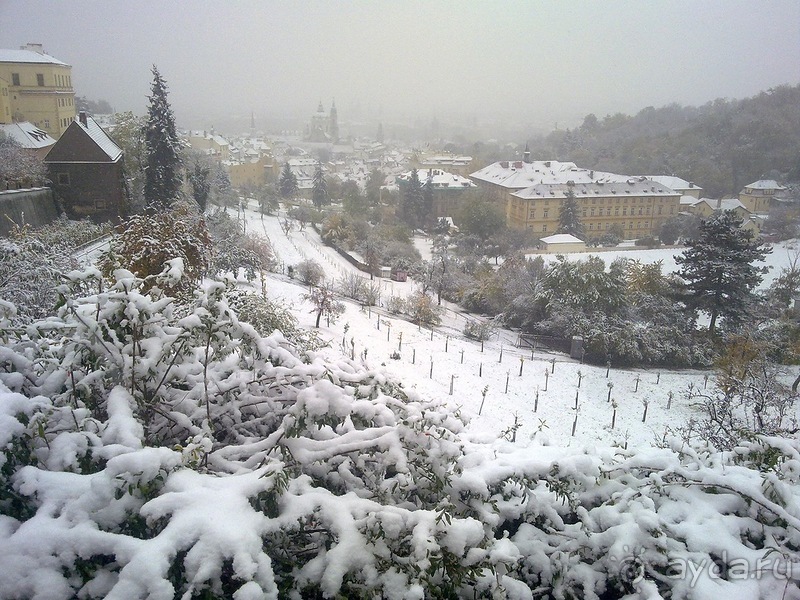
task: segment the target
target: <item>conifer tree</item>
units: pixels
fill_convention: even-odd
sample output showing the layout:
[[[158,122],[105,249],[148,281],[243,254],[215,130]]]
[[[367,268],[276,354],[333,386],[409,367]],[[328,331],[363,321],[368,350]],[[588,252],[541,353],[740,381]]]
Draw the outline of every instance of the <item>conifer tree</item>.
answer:
[[[739,325],[746,317],[754,298],[753,291],[761,281],[768,268],[755,265],[756,261],[762,261],[771,250],[760,243],[753,233],[742,228],[742,220],[732,211],[723,211],[700,224],[700,237],[690,243],[686,251],[674,261],[681,267],[677,275],[686,281],[688,292],[684,300],[691,309],[706,311],[710,315],[709,333],[714,334],[718,317],[722,316],[729,325]]]
[[[562,202],[559,213],[559,228],[556,233],[563,233],[570,234],[577,237],[582,237],[584,233],[584,229],[581,220],[580,209],[574,193],[571,188],[566,191],[564,202]]]
[[[427,229],[428,227],[433,225],[432,221],[433,211],[433,191],[432,170],[429,170],[427,178],[422,190],[422,203],[420,216],[420,220],[423,227]]]
[[[327,185],[321,163],[318,162],[314,174],[313,179],[312,200],[314,205],[318,208],[320,208],[328,202],[328,196]]]
[[[288,162],[285,162],[280,175],[279,184],[279,188],[281,196],[287,199],[294,197],[297,193],[298,189],[298,184],[297,179]]]
[[[178,198],[181,187],[181,160],[179,155],[180,143],[177,135],[174,116],[167,99],[167,87],[155,64],[152,69],[153,79],[147,121],[145,125],[145,141],[147,157],[145,168],[144,196],[146,206],[152,210],[166,210]]]
[[[210,167],[199,159],[196,159],[191,169],[188,174],[189,181],[192,188],[192,195],[198,205],[201,214],[205,212],[207,205],[208,199],[211,193]]]
[[[418,228],[421,223],[420,217],[424,201],[422,188],[417,169],[415,168],[411,170],[411,175],[403,190],[401,217],[412,229]]]

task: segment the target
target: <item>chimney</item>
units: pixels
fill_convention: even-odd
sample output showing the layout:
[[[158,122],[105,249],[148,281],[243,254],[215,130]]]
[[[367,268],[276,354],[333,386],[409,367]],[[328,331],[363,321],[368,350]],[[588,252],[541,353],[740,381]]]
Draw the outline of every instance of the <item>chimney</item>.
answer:
[[[85,127],[87,127],[87,116],[85,111],[80,111],[78,116],[79,120],[80,123]]]
[[[25,50],[36,52],[40,54],[44,54],[43,47],[42,43],[26,43],[26,45],[19,48]]]

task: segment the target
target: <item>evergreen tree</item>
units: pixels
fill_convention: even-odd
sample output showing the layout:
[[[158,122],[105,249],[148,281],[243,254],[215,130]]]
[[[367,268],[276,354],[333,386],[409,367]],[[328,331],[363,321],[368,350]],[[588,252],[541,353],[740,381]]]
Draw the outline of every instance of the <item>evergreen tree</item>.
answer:
[[[191,170],[188,174],[189,181],[192,188],[192,194],[199,207],[201,214],[205,212],[211,191],[210,171],[210,167],[198,159],[196,159]]]
[[[174,116],[167,99],[167,87],[155,64],[152,69],[153,76],[152,91],[145,130],[145,141],[147,157],[145,168],[144,196],[147,207],[154,210],[163,210],[169,208],[178,196],[181,188],[181,177],[180,172],[181,162],[179,154],[180,142],[177,135]]]
[[[385,176],[383,172],[378,168],[374,168],[370,173],[367,180],[365,193],[368,205],[373,208],[379,205],[381,200],[381,188],[384,184]]]
[[[427,229],[432,226],[433,208],[433,191],[432,172],[430,169],[422,191],[422,208],[420,216],[420,220],[424,228]]]
[[[581,220],[580,209],[573,190],[569,188],[566,193],[559,212],[559,228],[556,233],[564,233],[583,238],[584,230]]]
[[[317,208],[320,208],[328,202],[328,196],[327,185],[321,163],[318,162],[314,173],[313,180],[312,201]]]
[[[282,197],[288,199],[296,196],[298,189],[297,179],[288,162],[285,162],[280,175],[279,186],[280,193]]]
[[[401,210],[401,218],[405,222],[413,229],[419,228],[421,223],[420,216],[423,205],[423,192],[417,169],[413,168],[409,180],[405,185],[403,190]]]
[[[686,251],[674,259],[681,268],[677,274],[687,282],[688,292],[684,300],[691,309],[705,311],[710,314],[709,333],[714,334],[718,317],[722,316],[730,325],[737,325],[743,321],[754,298],[753,291],[769,268],[756,266],[755,262],[764,259],[772,250],[761,244],[752,232],[742,229],[742,220],[732,211],[723,211],[700,224],[700,234],[697,240],[692,241]]]

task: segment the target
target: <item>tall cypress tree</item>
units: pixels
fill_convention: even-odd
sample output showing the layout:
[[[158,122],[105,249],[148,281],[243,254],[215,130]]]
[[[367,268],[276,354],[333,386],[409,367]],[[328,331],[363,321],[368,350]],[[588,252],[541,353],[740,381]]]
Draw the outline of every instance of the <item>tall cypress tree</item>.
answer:
[[[680,267],[678,275],[687,282],[688,292],[684,300],[691,309],[706,311],[710,315],[709,333],[714,334],[718,317],[722,316],[729,325],[739,325],[746,317],[754,298],[753,291],[761,281],[768,268],[755,265],[755,261],[762,261],[772,250],[760,243],[753,233],[742,228],[742,220],[732,211],[725,211],[711,217],[700,225],[700,234],[697,240],[690,243],[686,251],[674,260]]]
[[[145,170],[144,194],[146,206],[152,210],[163,210],[169,207],[179,195],[182,183],[180,174],[181,162],[179,154],[180,142],[177,135],[174,116],[167,99],[167,87],[156,66],[152,67],[153,79],[147,121],[145,125],[145,142],[147,156]]]
[[[317,163],[313,178],[312,200],[314,205],[318,208],[320,208],[327,203],[328,199],[327,183],[325,179],[321,163]]]
[[[292,198],[298,193],[298,184],[297,179],[288,162],[285,162],[279,180],[279,189],[281,196],[287,199]]]
[[[569,188],[566,193],[559,212],[559,226],[558,233],[564,233],[573,235],[577,237],[582,237],[584,233],[584,229],[581,221],[580,208],[574,194],[573,190]]]
[[[402,207],[401,216],[404,221],[413,229],[420,227],[421,223],[420,219],[424,201],[422,188],[417,169],[413,167],[409,180],[404,186],[402,198]]]

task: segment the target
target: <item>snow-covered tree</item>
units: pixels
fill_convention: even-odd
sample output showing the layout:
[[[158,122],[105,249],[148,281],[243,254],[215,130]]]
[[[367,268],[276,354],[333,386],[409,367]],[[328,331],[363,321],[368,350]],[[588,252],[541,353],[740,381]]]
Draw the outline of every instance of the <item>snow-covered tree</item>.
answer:
[[[422,187],[417,169],[413,167],[409,180],[403,185],[402,190],[400,210],[400,217],[412,230],[420,228],[423,224],[421,217],[423,213],[423,205],[424,201]]]
[[[327,187],[327,184],[321,163],[317,163],[313,177],[312,201],[315,206],[319,209],[325,204],[329,202]]]
[[[116,144],[123,150],[125,175],[131,197],[131,201],[135,213],[144,208],[144,187],[146,159],[147,154],[144,134],[145,130],[145,120],[141,117],[136,116],[130,111],[114,114],[114,124],[111,136]]]
[[[171,206],[180,195],[181,185],[181,162],[180,155],[181,145],[177,133],[173,112],[167,98],[167,87],[155,64],[152,68],[153,79],[145,129],[146,159],[144,189],[144,197],[147,207],[153,210],[163,210]]]
[[[319,329],[321,317],[325,316],[328,322],[328,325],[344,312],[345,308],[344,304],[338,301],[333,287],[329,285],[317,285],[312,287],[311,291],[302,297],[313,305],[313,312],[316,314],[315,327]]]
[[[690,242],[686,251],[674,260],[681,267],[677,274],[686,281],[687,289],[685,301],[690,308],[707,312],[710,318],[708,333],[715,334],[718,317],[723,317],[726,324],[734,327],[745,321],[754,300],[753,291],[760,282],[767,268],[754,264],[771,252],[752,232],[742,228],[742,220],[732,211],[722,211],[701,223],[699,238]]]
[[[211,194],[211,182],[210,178],[211,172],[211,167],[203,161],[200,157],[196,157],[188,173],[189,182],[192,188],[192,195],[197,204],[201,214],[206,211],[208,200]]]
[[[570,234],[576,237],[583,238],[584,230],[581,219],[581,210],[575,196],[574,191],[570,188],[566,191],[564,200],[561,203],[559,211],[559,224],[558,233]]]
[[[44,185],[47,180],[46,168],[41,160],[36,157],[34,153],[21,147],[19,143],[4,132],[0,130],[0,190],[39,186]]]
[[[280,174],[279,183],[279,190],[282,197],[286,199],[294,198],[297,194],[298,190],[298,184],[297,179],[288,162],[285,162]]]

